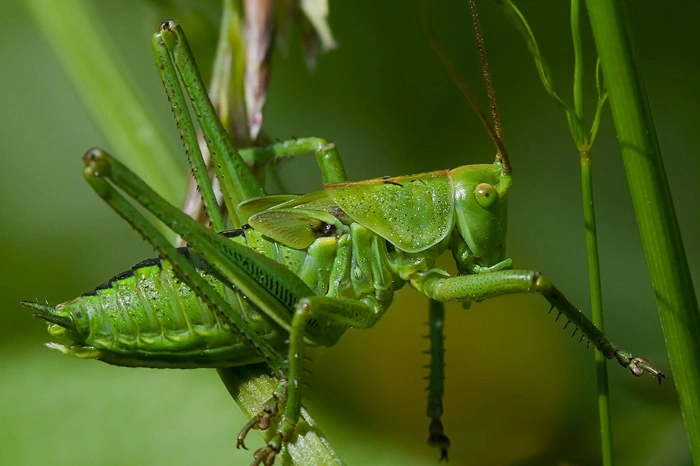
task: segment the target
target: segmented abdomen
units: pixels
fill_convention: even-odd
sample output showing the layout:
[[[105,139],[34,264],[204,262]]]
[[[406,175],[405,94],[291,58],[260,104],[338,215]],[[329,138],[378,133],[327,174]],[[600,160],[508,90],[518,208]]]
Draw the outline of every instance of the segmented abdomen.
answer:
[[[251,363],[259,360],[255,350],[246,345],[227,321],[216,314],[188,287],[177,279],[169,262],[149,258],[92,291],[76,299],[43,311],[37,315],[51,322],[49,330],[52,335],[67,337],[74,342],[70,345],[48,344],[53,348],[75,357],[98,359],[108,363],[125,366],[190,368],[195,367],[226,367]],[[247,303],[238,293],[215,278],[204,262],[190,256],[186,247],[179,250],[190,259],[200,272],[231,305],[260,334],[274,344],[282,344],[286,337],[282,329]],[[72,326],[52,320],[51,316],[70,318]]]

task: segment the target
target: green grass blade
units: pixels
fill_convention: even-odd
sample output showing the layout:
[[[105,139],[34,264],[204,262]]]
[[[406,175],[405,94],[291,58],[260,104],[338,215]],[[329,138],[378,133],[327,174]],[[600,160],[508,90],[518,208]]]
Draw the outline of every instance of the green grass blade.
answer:
[[[110,148],[140,176],[147,180],[150,185],[176,206],[180,204],[183,197],[185,182],[185,171],[168,146],[139,96],[136,86],[128,79],[117,53],[115,53],[85,0],[67,0],[59,2],[49,2],[37,0],[26,0],[29,9],[49,41],[76,90],[106,139]]]
[[[700,341],[700,315],[661,154],[644,86],[636,65],[623,9],[621,2],[609,0],[587,0],[587,7],[610,98],[610,104],[640,234],[646,258],[669,356],[694,463],[700,466]]]

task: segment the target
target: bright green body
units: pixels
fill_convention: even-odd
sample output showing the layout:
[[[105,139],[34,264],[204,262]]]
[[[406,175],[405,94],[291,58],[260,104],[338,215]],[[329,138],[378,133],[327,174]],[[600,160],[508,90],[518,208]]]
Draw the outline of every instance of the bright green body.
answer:
[[[500,156],[491,165],[473,165],[418,175],[348,182],[335,145],[313,138],[285,142],[239,154],[230,143],[212,107],[183,34],[175,22],[165,22],[153,39],[154,54],[214,231],[201,225],[161,198],[125,167],[104,151],[92,149],[84,157],[84,176],[96,192],[153,245],[162,259],[145,261],[90,293],[55,308],[35,303],[25,303],[51,324],[51,334],[69,337],[73,344],[49,346],[80,358],[97,358],[112,364],[153,367],[228,367],[264,361],[280,382],[275,398],[244,429],[238,440],[239,447],[250,428],[266,428],[272,416],[279,421],[274,437],[255,456],[254,464],[271,464],[283,445],[293,437],[300,417],[306,345],[332,346],[349,327],[366,328],[374,325],[390,305],[394,291],[408,282],[430,300],[433,359],[430,386],[431,444],[440,448],[445,459],[449,443],[440,423],[442,383],[441,331],[434,331],[442,320],[442,302],[459,301],[465,304],[511,293],[539,292],[608,358],[614,358],[638,376],[646,369],[659,378],[663,376],[646,362],[618,349],[546,279],[535,271],[509,270],[512,262],[504,257],[508,193],[511,183],[510,168]],[[300,196],[268,196],[249,169],[249,165],[314,151],[325,183],[325,191]],[[226,225],[218,209],[178,77],[184,85],[210,151],[230,222],[237,231],[221,234]],[[138,204],[187,241],[188,249],[177,251],[133,204]],[[459,275],[452,276],[434,266],[436,258],[448,250],[454,257]]]
[[[488,256],[476,257],[470,252],[481,239],[472,240],[471,249],[454,226],[460,216],[453,201],[454,181],[450,171],[426,174],[329,185],[326,192],[297,197],[285,197],[279,205],[268,206],[276,196],[254,199],[245,203],[248,211],[262,205],[264,210],[254,213],[249,220],[253,227],[227,233],[228,240],[248,246],[255,243],[257,252],[277,262],[296,275],[318,296],[359,301],[371,308],[374,323],[390,305],[394,291],[409,281],[421,291],[424,275],[433,269],[436,258],[448,249],[469,257],[466,261],[488,267],[494,265]],[[169,262],[154,259],[142,262],[89,293],[56,307],[52,316],[69,318],[72,325],[57,319],[50,330],[53,335],[71,339],[71,346],[52,344],[53,348],[77,357],[99,359],[110,364],[140,367],[228,367],[259,362],[261,356],[200,298],[177,278]],[[291,319],[278,316],[274,319],[242,299],[240,294],[219,279],[215,270],[199,256],[184,248],[180,252],[247,323],[255,333],[260,335],[279,351],[285,351]],[[332,346],[342,336],[347,326],[324,322],[309,323],[305,337],[313,345]],[[499,165],[469,166],[479,179],[499,180]],[[394,212],[406,202],[413,202],[411,207],[399,211],[411,213],[400,219]],[[406,230],[384,227],[392,221],[407,224]],[[505,197],[491,209],[500,213],[505,211]],[[385,207],[368,212],[367,205]],[[310,226],[308,219],[315,219],[320,223]],[[403,252],[400,247],[417,251]],[[496,229],[505,231],[504,224]],[[417,188],[422,196],[414,194]]]
[[[53,315],[68,318],[73,325],[64,327],[58,323],[50,324],[50,334],[70,339],[71,345],[51,343],[51,347],[71,356],[87,359],[96,359],[118,366],[165,368],[229,367],[260,362],[260,355],[232,330],[230,322],[215,313],[192,290],[177,279],[170,263],[156,259],[142,262],[96,289],[73,300],[56,306]],[[202,275],[262,337],[281,350],[288,334],[262,313],[240,301],[236,292],[212,275],[213,270],[195,256],[188,256]]]

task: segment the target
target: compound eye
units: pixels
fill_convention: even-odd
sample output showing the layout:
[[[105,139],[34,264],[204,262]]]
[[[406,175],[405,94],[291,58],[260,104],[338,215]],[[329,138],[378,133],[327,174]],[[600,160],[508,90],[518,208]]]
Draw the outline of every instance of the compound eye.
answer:
[[[486,209],[490,207],[495,204],[498,199],[498,194],[494,186],[487,183],[480,183],[475,187],[474,191],[474,195],[477,202],[480,206]]]

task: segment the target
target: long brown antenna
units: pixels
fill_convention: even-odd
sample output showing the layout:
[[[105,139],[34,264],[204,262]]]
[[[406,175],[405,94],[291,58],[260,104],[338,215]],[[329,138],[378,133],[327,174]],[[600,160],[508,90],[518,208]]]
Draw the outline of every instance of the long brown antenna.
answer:
[[[494,129],[497,139],[496,143],[498,151],[501,156],[505,168],[510,172],[510,165],[508,157],[503,144],[503,137],[497,105],[495,93],[493,86],[483,38],[475,2],[475,0],[468,0],[471,13],[477,45],[478,47],[483,76],[492,116]]]
[[[496,146],[497,150],[497,159],[502,163],[504,171],[510,174],[511,168],[509,158],[503,142],[503,136],[493,87],[477,12],[474,0],[468,0],[472,18],[486,90],[492,119],[489,119],[487,115],[464,79],[459,75],[450,59],[435,37],[428,21],[428,14],[427,2],[423,2],[424,9],[423,20],[423,26],[430,45],[436,55],[461,92],[479,116]]]

